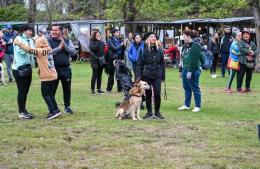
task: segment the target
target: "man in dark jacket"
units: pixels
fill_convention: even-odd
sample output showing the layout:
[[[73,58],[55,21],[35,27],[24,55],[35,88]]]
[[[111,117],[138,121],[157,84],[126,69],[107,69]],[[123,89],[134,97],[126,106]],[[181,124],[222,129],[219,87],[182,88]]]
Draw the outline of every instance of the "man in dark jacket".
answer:
[[[112,33],[112,37],[108,40],[108,55],[107,62],[108,60],[107,70],[108,76],[107,89],[106,89],[108,93],[111,92],[113,87],[114,81],[115,68],[113,64],[113,61],[116,60],[123,60],[124,58],[124,43],[120,41],[119,36],[120,34],[118,29],[114,29],[110,32]],[[117,80],[117,88],[118,92],[122,92],[122,88],[119,80]]]
[[[230,28],[228,27],[227,27],[223,30],[225,31],[225,35],[221,38],[220,45],[221,61],[221,67],[222,73],[222,77],[225,77],[225,71],[227,66],[229,55],[230,49],[231,43],[232,45],[233,40]]]
[[[59,83],[59,80],[61,80],[63,91],[63,96],[65,109],[63,110],[67,113],[73,113],[73,112],[70,107],[71,93],[71,79],[72,75],[70,65],[70,56],[74,56],[77,52],[74,47],[71,41],[68,39],[63,38],[62,34],[63,28],[59,25],[56,25],[52,26],[52,38],[48,40],[50,45],[53,50],[53,55],[55,67],[58,75],[58,79],[55,84],[54,97]]]
[[[11,66],[13,62],[14,49],[13,48],[13,41],[16,36],[16,35],[12,29],[12,26],[10,25],[6,25],[6,28],[7,30],[4,35],[3,38],[6,43],[6,49],[4,58],[7,68],[7,75],[8,73],[9,82],[12,82],[13,80]]]

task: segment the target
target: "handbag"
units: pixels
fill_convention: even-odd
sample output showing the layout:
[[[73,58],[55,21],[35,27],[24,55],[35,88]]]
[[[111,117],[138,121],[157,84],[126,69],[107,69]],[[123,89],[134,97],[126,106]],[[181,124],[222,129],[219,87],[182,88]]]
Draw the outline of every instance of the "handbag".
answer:
[[[98,58],[99,63],[101,67],[104,67],[106,64],[105,56],[102,56]]]
[[[30,76],[32,73],[32,68],[30,64],[26,64],[26,65],[19,66],[17,70],[18,71],[18,75],[22,77]]]
[[[227,67],[234,70],[240,70],[240,65],[238,61],[234,61],[231,57],[229,57]]]

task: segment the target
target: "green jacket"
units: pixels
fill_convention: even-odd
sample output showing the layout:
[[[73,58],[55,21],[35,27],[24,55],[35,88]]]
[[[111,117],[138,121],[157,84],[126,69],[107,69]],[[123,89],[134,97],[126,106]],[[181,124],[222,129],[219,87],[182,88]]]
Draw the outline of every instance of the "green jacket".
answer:
[[[257,55],[256,50],[256,44],[252,41],[249,43],[248,43],[244,40],[243,40],[239,43],[238,44],[239,50],[241,54],[239,58],[239,62],[245,65],[248,65],[246,66],[250,68],[254,67],[256,56]],[[247,60],[247,56],[250,50],[250,49],[254,51],[254,60],[250,62]]]
[[[182,51],[183,63],[183,69],[186,70],[188,71],[186,72],[192,72],[197,69],[200,68],[201,64],[203,64],[205,59],[202,53],[202,47],[199,43],[195,42],[193,42],[189,44],[185,44]]]

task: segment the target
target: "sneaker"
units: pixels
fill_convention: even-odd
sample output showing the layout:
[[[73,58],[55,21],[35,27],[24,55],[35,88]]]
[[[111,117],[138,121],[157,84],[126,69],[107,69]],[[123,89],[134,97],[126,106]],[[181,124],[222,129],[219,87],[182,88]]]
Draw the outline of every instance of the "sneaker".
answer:
[[[246,92],[251,92],[251,89],[250,88],[246,88],[244,91],[244,92],[248,93]]]
[[[31,119],[32,118],[32,114],[27,112],[28,111],[20,113],[19,114],[19,118],[24,119]]]
[[[47,119],[49,119],[50,120],[55,118],[61,115],[62,113],[59,111],[55,111],[53,112],[48,114]]]
[[[93,90],[91,90],[91,95],[96,95],[96,92]]]
[[[64,112],[66,113],[73,114],[73,110],[69,107],[65,107]]]
[[[217,74],[213,74],[209,76],[211,76],[211,78],[217,78]]]
[[[155,113],[154,117],[155,116],[157,118],[162,119],[166,119],[160,114],[162,113]]]
[[[231,88],[230,90],[229,88],[224,91],[229,94],[230,93],[232,93]]]
[[[238,87],[237,92],[242,93],[244,93],[245,90],[242,90],[240,87],[239,89]]]
[[[195,108],[191,111],[194,112],[199,112],[200,110],[200,108],[198,107],[193,107]]]
[[[107,92],[108,94],[112,92],[111,90],[106,90],[106,94]]]
[[[12,81],[13,83],[13,79],[9,79],[10,84]]]
[[[144,119],[149,119],[153,118],[153,114],[148,112],[147,112],[143,118]]]
[[[100,94],[106,94],[106,92],[100,89],[97,89],[97,93]]]
[[[181,111],[184,110],[189,110],[191,108],[185,105],[182,106],[177,109]]]

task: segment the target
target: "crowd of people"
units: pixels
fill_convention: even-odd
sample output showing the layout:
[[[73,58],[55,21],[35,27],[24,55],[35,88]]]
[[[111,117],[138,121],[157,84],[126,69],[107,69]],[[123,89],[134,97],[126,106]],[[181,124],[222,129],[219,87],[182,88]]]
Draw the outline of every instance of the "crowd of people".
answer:
[[[178,110],[189,110],[193,93],[196,106],[191,110],[198,113],[201,109],[201,98],[200,81],[201,67],[205,61],[204,48],[202,40],[196,31],[187,29],[183,33],[184,44],[181,49],[174,45],[165,50],[162,44],[154,32],[147,32],[142,35],[138,33],[129,33],[126,39],[121,39],[119,30],[115,28],[111,30],[111,35],[105,44],[99,31],[92,32],[89,47],[91,55],[90,60],[92,69],[91,86],[91,95],[111,93],[115,79],[115,71],[114,60],[121,60],[134,74],[133,80],[144,80],[153,88],[145,91],[145,97],[147,112],[143,118],[146,119],[154,116],[160,119],[165,119],[160,111],[161,99],[161,84],[165,79],[165,66],[164,55],[168,54],[173,62],[178,59],[181,77],[185,96],[183,106],[179,107]],[[26,109],[26,102],[32,79],[32,67],[37,63],[39,70],[38,74],[41,81],[41,90],[42,96],[48,108],[48,113],[47,118],[52,119],[61,115],[61,111],[57,104],[55,97],[59,81],[61,81],[63,91],[64,109],[64,113],[74,113],[70,106],[71,96],[71,85],[72,73],[70,65],[70,57],[77,53],[71,41],[63,36],[63,28],[59,25],[54,25],[46,33],[40,32],[37,37],[32,38],[33,29],[30,25],[26,24],[21,26],[19,33],[13,31],[11,25],[6,25],[4,32],[0,30],[0,63],[5,59],[9,82],[16,82],[18,92],[17,99],[19,113],[19,117],[25,119],[30,119],[34,116]],[[232,82],[237,74],[237,92],[251,92],[250,85],[254,68],[257,53],[255,43],[250,40],[250,33],[246,31],[242,32],[237,32],[233,38],[230,28],[226,27],[224,35],[220,38],[219,33],[216,31],[208,41],[208,50],[212,52],[213,58],[210,70],[212,79],[217,77],[216,70],[219,57],[221,60],[221,74],[224,78],[228,69],[229,76],[226,89],[226,93],[232,93],[231,88]],[[108,76],[106,90],[102,90],[102,76],[104,69]],[[123,89],[120,80],[116,79],[118,92],[122,92]],[[246,73],[246,81],[245,90],[242,89],[242,84]],[[3,72],[3,66],[1,66],[1,72]]]

